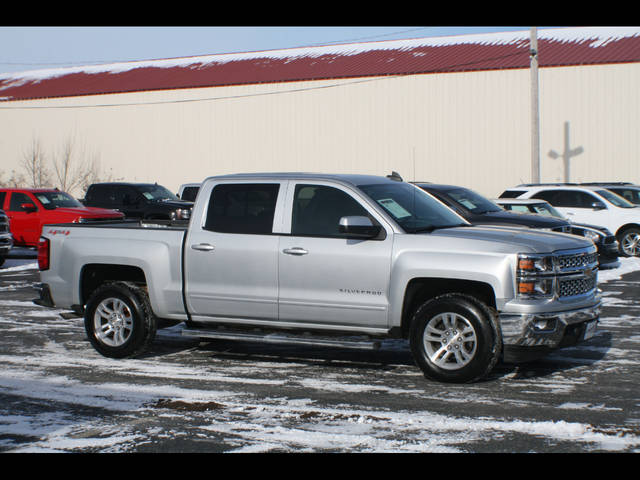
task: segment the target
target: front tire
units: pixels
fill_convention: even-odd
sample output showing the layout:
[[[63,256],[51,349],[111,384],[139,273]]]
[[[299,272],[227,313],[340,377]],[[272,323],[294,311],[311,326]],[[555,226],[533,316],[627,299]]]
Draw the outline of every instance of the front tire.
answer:
[[[487,375],[497,363],[502,347],[501,334],[493,311],[483,303],[473,297],[461,294],[446,294],[428,301],[418,308],[413,317],[410,333],[410,345],[414,358],[426,377],[436,381],[452,383],[467,383],[479,380]]]
[[[89,340],[95,349],[104,356],[114,358],[126,358],[135,356],[143,352],[151,343],[155,337],[157,320],[152,312],[146,291],[134,284],[123,282],[112,282],[99,287],[93,294],[87,303],[84,319],[86,332]]]
[[[636,228],[628,228],[620,233],[618,237],[619,247],[620,253],[624,256],[629,257],[636,256],[640,256],[640,229]]]

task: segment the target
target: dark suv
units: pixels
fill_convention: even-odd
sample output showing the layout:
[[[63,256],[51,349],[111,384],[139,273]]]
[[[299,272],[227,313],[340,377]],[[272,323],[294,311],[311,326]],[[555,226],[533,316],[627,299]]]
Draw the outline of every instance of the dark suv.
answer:
[[[524,213],[517,213],[505,210],[500,206],[471,190],[463,187],[448,185],[439,185],[427,183],[415,183],[421,188],[440,200],[472,224],[481,225],[508,226],[517,226],[551,230],[555,232],[568,233],[579,236],[590,238],[598,248],[600,269],[615,268],[619,266],[618,256],[615,250],[618,244],[614,244],[614,252],[611,248],[611,242],[615,242],[615,237],[602,227],[591,227],[584,225],[574,224],[563,218]],[[606,232],[594,239],[589,234],[595,228]]]
[[[470,223],[480,225],[515,226],[544,229],[571,234],[571,227],[568,220],[551,217],[544,217],[532,214],[520,214],[506,211],[488,199],[470,189],[458,186],[416,182],[415,184],[435,197],[464,218]]]
[[[86,206],[107,208],[119,210],[129,219],[181,220],[189,219],[193,202],[182,201],[162,185],[145,183],[132,183],[112,182],[110,183],[98,183],[90,185],[87,190],[84,200]]]

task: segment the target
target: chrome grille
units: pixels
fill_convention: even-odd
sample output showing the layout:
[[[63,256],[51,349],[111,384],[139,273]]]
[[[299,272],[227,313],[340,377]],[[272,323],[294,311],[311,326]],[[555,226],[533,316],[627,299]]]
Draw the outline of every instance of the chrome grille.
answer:
[[[556,263],[558,267],[561,271],[569,269],[579,269],[591,266],[597,265],[598,257],[597,252],[592,253],[585,253],[568,255],[558,256],[556,259]]]
[[[566,297],[584,294],[589,292],[596,287],[597,277],[594,273],[590,276],[577,278],[559,279],[558,294],[561,297]]]

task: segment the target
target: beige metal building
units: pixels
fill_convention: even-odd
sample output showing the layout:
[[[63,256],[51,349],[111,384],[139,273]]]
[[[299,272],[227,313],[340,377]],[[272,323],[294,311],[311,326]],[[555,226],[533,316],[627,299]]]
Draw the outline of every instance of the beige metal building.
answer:
[[[507,187],[532,180],[531,158],[532,120],[529,29],[518,32],[364,43],[93,66],[0,75],[0,182],[21,171],[23,162],[37,144],[45,158],[59,158],[66,146],[72,145],[78,162],[98,161],[99,179],[157,182],[176,192],[181,183],[200,181],[210,175],[241,172],[286,171],[387,174],[395,170],[406,179],[463,185],[494,198]],[[640,181],[640,27],[538,29],[540,165],[540,177],[543,182],[563,181],[567,173],[571,181]]]

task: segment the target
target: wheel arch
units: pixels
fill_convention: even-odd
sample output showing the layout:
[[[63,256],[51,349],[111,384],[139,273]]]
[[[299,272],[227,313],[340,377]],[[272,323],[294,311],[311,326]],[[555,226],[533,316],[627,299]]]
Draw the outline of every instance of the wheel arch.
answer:
[[[129,265],[102,264],[96,263],[94,264],[87,264],[82,267],[80,274],[79,292],[81,305],[85,305],[88,300],[94,291],[102,285],[108,282],[119,281],[128,282],[146,287],[147,281],[144,271],[140,267]]]
[[[489,284],[481,281],[461,279],[441,278],[414,278],[406,286],[403,302],[401,324],[402,338],[408,338],[411,326],[411,321],[416,310],[427,301],[441,295],[451,293],[458,293],[471,296],[479,300],[492,309],[496,309],[496,296],[493,287]]]
[[[621,233],[630,228],[640,229],[640,224],[634,223],[628,223],[619,227],[615,234],[617,238]]]

